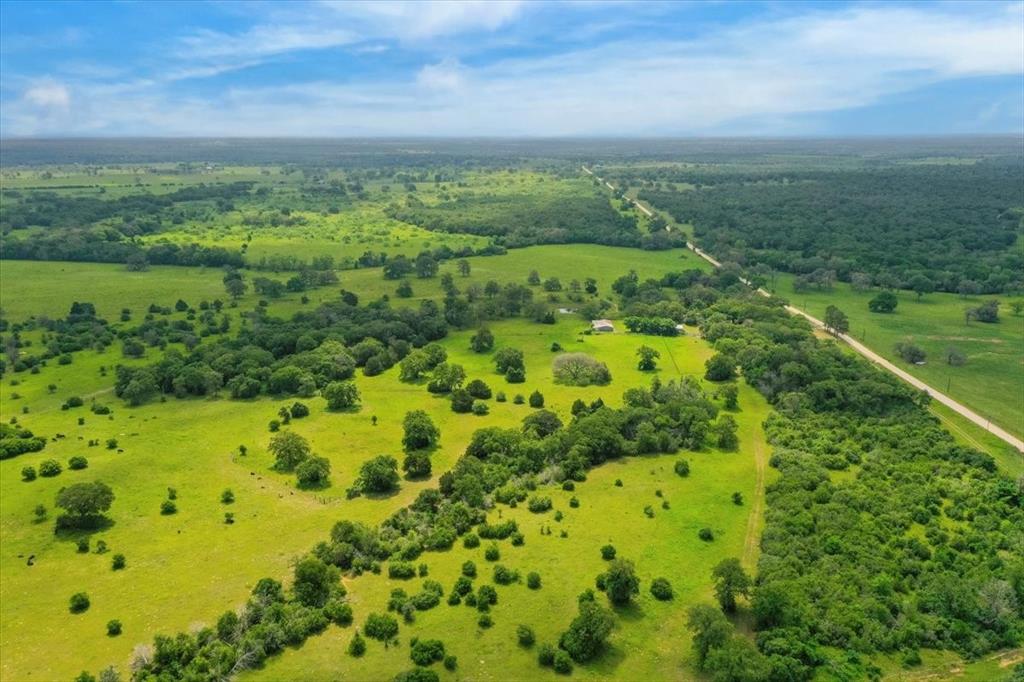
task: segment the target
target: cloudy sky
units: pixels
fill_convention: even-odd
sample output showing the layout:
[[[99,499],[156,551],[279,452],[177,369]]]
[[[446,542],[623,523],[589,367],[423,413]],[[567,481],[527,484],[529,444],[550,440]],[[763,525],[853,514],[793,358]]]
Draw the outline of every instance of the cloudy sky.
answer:
[[[473,1],[345,2],[0,2],[0,135],[6,136],[309,136],[822,135],[992,133],[1024,131],[1024,2],[911,3],[685,2],[662,3]]]

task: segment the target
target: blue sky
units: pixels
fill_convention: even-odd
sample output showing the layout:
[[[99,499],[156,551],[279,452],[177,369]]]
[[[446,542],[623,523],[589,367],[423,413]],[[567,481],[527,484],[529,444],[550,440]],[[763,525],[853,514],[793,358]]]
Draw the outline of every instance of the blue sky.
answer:
[[[850,135],[1024,132],[1024,2],[915,3],[567,2],[323,2],[0,2],[0,136],[453,136]]]

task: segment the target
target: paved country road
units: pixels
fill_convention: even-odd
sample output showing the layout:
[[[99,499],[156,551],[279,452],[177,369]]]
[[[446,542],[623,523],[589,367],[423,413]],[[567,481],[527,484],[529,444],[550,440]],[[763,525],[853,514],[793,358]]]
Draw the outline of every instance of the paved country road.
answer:
[[[918,389],[924,391],[931,397],[1010,445],[1024,454],[1024,442],[975,412],[908,373],[852,337],[846,334],[834,335],[866,358]],[[826,329],[822,321],[791,305],[787,305],[786,310],[792,314],[806,318],[815,328]],[[716,267],[721,267],[720,262],[687,240],[686,247]],[[638,201],[626,198],[630,202],[649,217],[654,215],[652,210]],[[615,190],[613,185],[598,176],[584,165],[581,170],[596,178],[610,189]],[[759,287],[757,292],[766,297],[771,297],[771,293]]]

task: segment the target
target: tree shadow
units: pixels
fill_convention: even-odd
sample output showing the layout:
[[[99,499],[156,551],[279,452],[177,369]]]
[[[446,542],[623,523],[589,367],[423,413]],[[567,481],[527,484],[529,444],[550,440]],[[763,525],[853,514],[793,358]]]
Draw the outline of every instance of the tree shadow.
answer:
[[[57,519],[54,531],[55,537],[61,541],[77,541],[81,538],[100,532],[107,531],[115,526],[115,521],[105,516],[99,516],[85,520],[71,519],[65,514]]]
[[[612,605],[613,610],[622,620],[631,622],[640,620],[645,617],[645,612],[642,606],[637,601],[631,601],[627,604],[623,605]]]
[[[362,491],[361,496],[373,500],[385,500],[396,496],[400,491],[400,487],[397,486],[387,491]]]

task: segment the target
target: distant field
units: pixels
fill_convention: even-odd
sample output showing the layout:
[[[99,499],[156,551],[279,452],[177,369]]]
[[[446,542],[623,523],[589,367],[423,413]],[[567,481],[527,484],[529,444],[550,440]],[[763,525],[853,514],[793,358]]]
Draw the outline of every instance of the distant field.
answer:
[[[954,294],[935,293],[926,295],[919,302],[912,292],[899,292],[899,306],[893,314],[870,313],[866,304],[877,292],[855,292],[845,283],[837,283],[832,291],[796,293],[792,290],[792,276],[781,274],[776,276],[776,292],[796,306],[821,319],[828,305],[835,305],[849,316],[851,334],[874,350],[940,391],[945,392],[1012,433],[1024,436],[1024,317],[1014,316],[1008,304],[1014,297],[986,296],[963,298]],[[977,306],[990,299],[1002,300],[999,323],[993,324],[974,322],[965,325],[964,308]],[[910,339],[927,352],[926,365],[911,365],[901,360],[894,352],[894,344]],[[966,354],[968,362],[956,368],[946,363],[944,353],[952,346]]]
[[[122,265],[82,263],[27,261],[0,261],[0,287],[4,292],[1,302],[6,318],[16,321],[35,315],[63,316],[74,301],[93,301],[100,313],[114,320],[124,306],[140,313],[152,303],[171,306],[181,297],[192,303],[202,300],[227,299],[220,269],[155,266],[144,272],[130,272]],[[592,245],[565,246],[541,246],[512,250],[507,255],[470,258],[471,274],[467,279],[459,275],[453,262],[442,263],[441,271],[455,274],[456,284],[463,288],[472,283],[482,285],[488,280],[525,282],[530,272],[535,269],[544,277],[559,275],[567,287],[570,276],[582,280],[590,276],[597,280],[602,295],[608,295],[611,281],[635,268],[642,277],[659,277],[667,272],[693,268],[710,269],[705,261],[682,249],[654,252],[646,252],[633,249]],[[384,280],[380,268],[339,271],[340,283],[337,287],[316,289],[308,293],[312,305],[336,297],[340,287],[356,291],[363,300],[371,300],[388,293],[396,305],[404,301],[394,296],[398,281]],[[407,302],[441,296],[439,278],[421,280],[412,278],[414,297]],[[300,307],[298,294],[291,294],[274,301],[272,310],[278,314],[288,313]],[[249,310],[259,298],[250,290],[239,305]],[[286,280],[287,274],[255,273]]]

